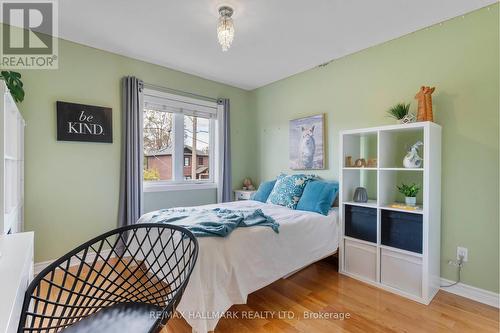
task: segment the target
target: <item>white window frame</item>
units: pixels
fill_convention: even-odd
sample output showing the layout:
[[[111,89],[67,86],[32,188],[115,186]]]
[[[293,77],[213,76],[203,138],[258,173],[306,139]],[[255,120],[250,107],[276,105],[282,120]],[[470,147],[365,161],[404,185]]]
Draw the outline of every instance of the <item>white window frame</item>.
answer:
[[[197,112],[201,118],[205,115],[210,114],[209,125],[209,179],[203,180],[185,180],[183,175],[184,163],[184,113],[173,113],[173,134],[172,175],[172,180],[148,181],[143,181],[143,192],[154,192],[184,190],[213,189],[218,188],[218,181],[219,177],[216,168],[220,164],[215,161],[220,156],[218,150],[220,145],[219,140],[219,127],[218,106],[216,102],[209,101],[168,93],[146,88],[143,92],[143,99],[144,103],[151,102],[158,104],[166,104],[173,108],[185,110],[187,114],[196,116]],[[191,155],[191,167],[193,164],[193,159]],[[180,136],[183,140],[175,140]]]

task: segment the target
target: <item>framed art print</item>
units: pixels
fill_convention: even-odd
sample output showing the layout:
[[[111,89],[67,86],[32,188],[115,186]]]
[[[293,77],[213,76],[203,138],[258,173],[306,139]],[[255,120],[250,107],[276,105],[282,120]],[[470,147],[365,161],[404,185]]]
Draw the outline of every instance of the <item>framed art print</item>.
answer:
[[[294,170],[310,170],[325,169],[325,148],[324,144],[325,140],[324,125],[324,114],[323,114],[292,120],[290,121],[289,132],[289,156],[290,168]]]

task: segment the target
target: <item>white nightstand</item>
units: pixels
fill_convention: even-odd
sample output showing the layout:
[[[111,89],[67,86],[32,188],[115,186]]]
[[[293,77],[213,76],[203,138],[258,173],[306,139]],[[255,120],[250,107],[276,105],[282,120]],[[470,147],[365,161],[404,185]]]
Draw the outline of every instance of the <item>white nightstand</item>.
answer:
[[[234,193],[235,199],[236,201],[243,200],[249,200],[251,197],[256,191],[257,190],[235,190]]]

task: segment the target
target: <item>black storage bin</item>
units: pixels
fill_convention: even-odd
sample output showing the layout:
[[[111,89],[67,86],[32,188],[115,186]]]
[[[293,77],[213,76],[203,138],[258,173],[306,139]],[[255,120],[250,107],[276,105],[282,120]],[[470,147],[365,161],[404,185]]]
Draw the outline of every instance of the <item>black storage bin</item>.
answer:
[[[377,239],[377,210],[373,208],[362,207],[347,205],[345,205],[345,235],[351,237],[371,242],[376,243]]]
[[[423,232],[422,215],[416,214],[392,211],[382,210],[381,219],[381,244],[417,253],[422,253],[422,238]]]

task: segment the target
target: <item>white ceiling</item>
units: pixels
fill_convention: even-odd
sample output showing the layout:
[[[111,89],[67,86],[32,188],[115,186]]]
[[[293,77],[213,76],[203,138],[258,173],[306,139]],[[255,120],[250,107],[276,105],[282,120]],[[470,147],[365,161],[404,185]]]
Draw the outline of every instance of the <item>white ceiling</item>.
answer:
[[[253,89],[284,78],[326,62],[463,14],[496,2],[496,0],[311,0],[130,0],[61,0],[59,4],[59,33],[62,38],[182,71],[245,89]],[[222,52],[216,38],[217,8],[222,4],[229,4],[234,8],[235,40],[229,52]]]

